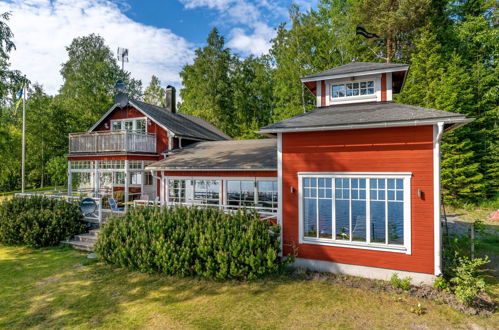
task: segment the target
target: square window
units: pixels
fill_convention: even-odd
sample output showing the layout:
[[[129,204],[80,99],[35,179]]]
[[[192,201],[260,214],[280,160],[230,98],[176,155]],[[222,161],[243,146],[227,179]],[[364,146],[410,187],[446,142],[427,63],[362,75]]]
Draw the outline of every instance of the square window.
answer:
[[[366,88],[367,86],[367,82],[361,82],[360,85],[361,88]]]
[[[357,89],[355,89],[351,92],[353,92],[352,95],[354,96],[358,96],[359,94],[359,90]]]
[[[370,88],[369,87],[367,95],[368,94],[374,94],[374,88]]]
[[[367,89],[361,89],[360,92],[361,90],[361,95],[367,95]]]
[[[358,89],[359,87],[359,83],[353,83],[353,87],[354,89]]]
[[[368,81],[367,83],[367,87],[374,87],[374,81]]]

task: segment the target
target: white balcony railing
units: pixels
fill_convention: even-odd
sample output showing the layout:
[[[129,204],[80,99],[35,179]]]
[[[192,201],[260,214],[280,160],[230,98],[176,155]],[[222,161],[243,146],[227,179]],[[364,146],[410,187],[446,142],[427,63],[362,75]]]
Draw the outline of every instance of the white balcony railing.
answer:
[[[156,153],[156,135],[152,134],[122,130],[123,131],[94,132],[77,134],[73,133],[69,135],[69,153],[89,153],[112,152],[133,152]]]

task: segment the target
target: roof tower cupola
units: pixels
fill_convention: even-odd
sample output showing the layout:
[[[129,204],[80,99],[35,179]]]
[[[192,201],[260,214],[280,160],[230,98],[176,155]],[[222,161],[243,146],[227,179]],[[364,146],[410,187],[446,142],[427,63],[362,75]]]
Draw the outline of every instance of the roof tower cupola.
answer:
[[[316,96],[317,107],[354,103],[377,102],[393,101],[393,95],[401,91],[409,66],[408,64],[385,63],[357,62],[353,62],[341,66],[301,78],[302,83]]]

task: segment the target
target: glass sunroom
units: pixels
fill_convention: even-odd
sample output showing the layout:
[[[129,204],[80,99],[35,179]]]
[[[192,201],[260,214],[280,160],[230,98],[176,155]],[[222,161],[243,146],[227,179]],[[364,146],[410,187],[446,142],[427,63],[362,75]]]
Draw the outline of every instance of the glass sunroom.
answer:
[[[101,197],[111,197],[118,201],[131,201],[137,199],[143,199],[146,195],[148,200],[153,200],[157,197],[156,189],[153,178],[150,172],[144,169],[151,161],[135,160],[81,160],[81,161],[68,161],[68,193],[71,195],[76,194],[84,196]]]

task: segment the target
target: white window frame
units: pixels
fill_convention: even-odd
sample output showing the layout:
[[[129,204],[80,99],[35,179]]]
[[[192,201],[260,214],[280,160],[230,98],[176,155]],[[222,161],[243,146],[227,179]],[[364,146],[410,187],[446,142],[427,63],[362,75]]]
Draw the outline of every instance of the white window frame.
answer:
[[[298,172],[298,179],[299,220],[299,244],[311,244],[351,248],[372,250],[404,253],[410,255],[412,247],[411,243],[412,239],[411,234],[411,188],[412,172],[327,172]],[[366,211],[366,242],[337,240],[334,230],[335,226],[333,220],[333,228],[332,239],[326,238],[313,238],[304,236],[303,178],[329,178],[333,180],[333,204],[334,202],[335,188],[334,179],[339,178],[382,179],[403,179],[403,183],[404,195],[403,200],[404,204],[403,208],[404,220],[404,245],[398,245],[388,244],[388,240],[384,243],[376,243],[368,242],[370,236],[369,231],[371,220],[368,207]],[[370,203],[369,185],[370,181],[366,179],[366,204]],[[336,216],[333,211],[333,218]]]
[[[132,131],[134,132],[138,132],[137,127],[137,121],[141,120],[145,120],[145,127],[146,131],[143,133],[148,133],[147,130],[148,125],[148,121],[147,117],[134,117],[132,118],[128,118],[112,120],[110,122],[110,130],[113,131],[113,123],[117,122],[121,122],[121,131],[125,130],[125,122],[130,121],[132,121]]]
[[[249,181],[253,182],[255,200],[255,207],[258,203],[258,195],[257,182],[264,181],[273,181],[278,182],[277,177],[231,177],[209,176],[165,176],[165,202],[168,203],[175,204],[175,202],[170,202],[169,197],[169,189],[170,189],[168,180],[174,179],[179,180],[221,180],[220,189],[220,201],[219,205],[230,206],[227,201],[228,201],[228,196],[227,181]],[[279,204],[277,204],[277,210],[280,208]],[[279,198],[279,188],[278,190],[278,200]]]
[[[332,105],[365,102],[374,101],[381,101],[381,74],[377,75],[370,75],[356,78],[354,77],[345,78],[330,80],[326,81],[326,106]],[[339,98],[332,98],[332,86],[335,85],[342,84],[367,82],[368,81],[374,81],[374,94],[361,95],[355,96],[347,96]]]

